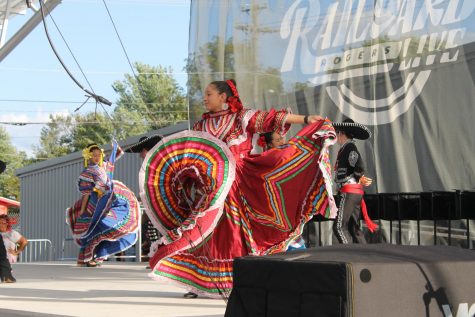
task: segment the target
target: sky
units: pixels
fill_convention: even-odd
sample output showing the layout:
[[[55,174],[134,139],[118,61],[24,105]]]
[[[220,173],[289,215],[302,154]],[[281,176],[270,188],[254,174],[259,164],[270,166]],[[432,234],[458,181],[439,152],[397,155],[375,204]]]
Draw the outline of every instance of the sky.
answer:
[[[123,50],[103,0],[63,0],[51,13],[54,22],[47,17],[47,26],[54,45],[61,58],[82,86],[115,103],[118,97],[111,87],[114,81],[123,80],[126,73],[132,74],[127,56],[132,63],[137,61],[154,66],[172,67],[173,76],[184,90],[187,77],[183,70],[188,52],[188,44],[190,9],[190,0],[105,0],[106,4],[126,51],[127,57]],[[18,150],[25,151],[29,156],[33,156],[33,145],[39,146],[39,135],[44,124],[36,124],[47,122],[50,114],[70,114],[86,100],[85,93],[74,83],[63,69],[48,43],[43,26],[39,24],[0,64],[0,122],[30,122],[24,126],[14,126],[7,124],[1,124],[9,133],[12,143]],[[24,16],[16,16],[10,20],[7,32],[7,40],[25,23],[31,14]],[[87,103],[81,110],[86,112],[94,111],[95,104]],[[78,67],[69,50],[71,50],[80,67]],[[86,78],[82,75],[80,68],[85,73]],[[105,108],[110,112],[112,108]]]

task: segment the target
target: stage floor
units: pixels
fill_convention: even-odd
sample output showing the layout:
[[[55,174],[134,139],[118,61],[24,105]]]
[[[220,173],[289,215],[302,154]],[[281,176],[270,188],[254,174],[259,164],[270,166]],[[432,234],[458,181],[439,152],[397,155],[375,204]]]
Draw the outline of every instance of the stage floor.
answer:
[[[223,300],[202,298],[190,299],[183,298],[185,290],[165,283],[151,280],[146,274],[151,271],[145,268],[147,263],[123,262],[105,262],[102,267],[96,268],[76,267],[74,262],[44,262],[40,263],[18,263],[13,266],[14,273],[17,283],[8,284],[0,283],[0,317],[23,316],[122,316],[143,317],[154,316],[167,317],[172,316],[195,317],[213,317],[224,316],[226,305]]]

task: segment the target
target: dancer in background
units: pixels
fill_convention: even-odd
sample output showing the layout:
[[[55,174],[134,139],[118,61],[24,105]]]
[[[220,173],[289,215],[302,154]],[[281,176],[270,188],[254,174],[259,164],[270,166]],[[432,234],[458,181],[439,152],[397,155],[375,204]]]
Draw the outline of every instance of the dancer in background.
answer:
[[[141,244],[142,253],[147,255],[145,258],[147,262],[149,259],[148,255],[152,244],[159,239],[159,234],[158,230],[154,227],[147,214],[142,214],[141,234],[142,246]],[[127,153],[138,153],[141,159],[143,160],[147,154],[149,150],[153,148],[162,138],[162,135],[154,135],[141,137],[137,143],[131,146],[124,151]],[[148,265],[147,268],[151,268]]]
[[[141,159],[143,160],[147,154],[149,150],[153,148],[162,138],[162,136],[157,134],[154,135],[141,137],[138,142],[134,144],[125,150],[126,153],[138,153]]]
[[[260,134],[259,140],[258,143],[263,149],[263,151],[267,151],[267,150],[281,146],[285,144],[285,136],[280,133],[277,131],[271,131],[264,133]]]
[[[151,277],[173,282],[187,289],[186,297],[194,297],[198,294],[209,297],[228,297],[232,287],[233,259],[240,256],[271,254],[287,250],[290,243],[299,236],[305,223],[316,213],[332,217],[336,211],[331,190],[331,168],[329,164],[327,147],[334,143],[335,135],[331,123],[316,115],[305,116],[292,114],[286,110],[257,111],[243,108],[234,80],[210,82],[204,93],[204,103],[207,111],[194,126],[192,131],[185,131],[166,137],[146,155],[140,174],[141,197],[151,220],[164,236],[153,247],[150,263],[153,270]],[[271,131],[279,131],[283,134],[292,123],[309,124],[284,148],[255,155],[250,154],[257,141],[254,135]]]
[[[286,142],[285,135],[281,135],[278,131],[270,131],[272,132],[267,132],[260,135],[258,143],[263,149],[265,151],[283,146]],[[305,242],[301,234],[294,241],[289,244],[287,251],[290,251],[300,249],[306,249]]]
[[[11,271],[12,271],[11,265],[8,259],[7,255],[7,251],[3,239],[3,237],[0,233],[0,281],[3,283],[13,283],[17,281],[13,276]],[[0,231],[7,230],[8,224],[5,220],[0,220]],[[6,163],[0,160],[0,174],[4,172],[6,168]],[[2,211],[3,216],[7,211]]]
[[[85,167],[79,177],[78,185],[82,198],[67,210],[67,220],[76,242],[80,247],[77,263],[80,266],[94,267],[101,263],[104,258],[123,251],[134,245],[137,239],[140,218],[138,201],[132,191],[120,182],[112,179],[116,155],[118,159],[122,153],[115,142],[109,161],[104,161],[104,152],[97,144],[90,144],[83,151],[84,163]]]
[[[365,166],[362,158],[356,146],[355,139],[366,140],[372,135],[369,129],[363,125],[356,123],[350,119],[346,119],[342,122],[334,122],[333,125],[337,134],[337,141],[341,146],[338,152],[335,167],[335,181],[339,190],[337,198],[338,213],[333,226],[333,230],[334,236],[338,242],[343,244],[354,243],[360,243],[365,244],[366,240],[359,224],[361,213],[369,230],[372,232],[378,227],[369,218],[363,198],[364,193],[363,186],[368,186],[372,184],[372,179],[364,176],[365,170]]]
[[[0,230],[6,250],[8,259],[11,264],[16,263],[18,257],[28,244],[28,240],[17,231],[11,228],[15,222],[6,214],[0,214]]]

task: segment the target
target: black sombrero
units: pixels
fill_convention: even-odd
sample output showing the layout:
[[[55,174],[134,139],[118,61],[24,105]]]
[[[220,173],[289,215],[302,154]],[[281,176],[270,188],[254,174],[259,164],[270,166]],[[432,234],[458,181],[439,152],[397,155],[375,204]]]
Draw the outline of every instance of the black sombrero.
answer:
[[[6,168],[6,163],[0,160],[0,174],[4,172]]]
[[[344,132],[353,136],[353,138],[364,140],[365,140],[371,137],[371,131],[365,126],[361,124],[357,123],[356,123],[351,119],[346,119],[342,122],[333,122],[333,127],[334,127],[336,131],[344,131]]]
[[[152,148],[162,139],[162,136],[158,135],[153,135],[151,136],[145,136],[140,138],[138,142],[127,149],[126,148],[125,152],[132,153],[139,153],[144,149],[150,150]]]

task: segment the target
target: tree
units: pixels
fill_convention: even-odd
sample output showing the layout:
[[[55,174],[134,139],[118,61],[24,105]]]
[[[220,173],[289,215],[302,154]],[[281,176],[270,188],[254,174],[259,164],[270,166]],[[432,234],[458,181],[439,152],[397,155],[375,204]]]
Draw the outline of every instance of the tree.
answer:
[[[109,143],[114,136],[113,121],[101,113],[90,112],[85,114],[78,114],[74,115],[74,120],[71,133],[72,145],[75,152],[83,149],[93,143],[100,145]]]
[[[159,66],[155,67],[140,63],[136,63],[137,77],[126,73],[124,81],[115,81],[112,86],[119,95],[117,105],[110,115],[102,112],[79,113],[66,116],[50,116],[50,121],[41,131],[40,146],[33,148],[37,161],[62,156],[81,150],[89,144],[93,143],[102,144],[110,143],[111,139],[123,140],[130,136],[139,135],[180,121],[187,120],[188,114],[186,103],[186,97],[182,89],[171,75],[171,69]]]
[[[34,148],[34,152],[36,161],[59,157],[81,150],[89,144],[93,143],[102,144],[109,143],[114,134],[113,124],[111,120],[101,113],[90,112],[85,114],[63,115],[50,115],[50,121],[46,126],[42,128],[40,136],[40,146]]]
[[[202,92],[204,88],[203,82],[206,84],[215,80],[222,80],[223,78],[234,78],[234,46],[232,38],[228,39],[226,42],[221,38],[217,36],[202,46],[196,51],[190,54],[186,61],[185,71],[188,73],[188,83],[187,81],[188,90],[190,113],[190,119],[195,119],[200,116],[204,109],[202,101],[203,97]],[[202,69],[206,67],[207,71]],[[222,59],[218,57],[223,56]]]
[[[256,54],[250,51],[258,49],[250,41],[246,40],[239,42],[235,38],[231,37],[226,40],[220,37],[214,37],[212,40],[202,45],[189,55],[185,69],[188,74],[188,90],[190,113],[190,120],[194,121],[199,118],[204,109],[202,101],[202,92],[207,84],[212,81],[234,78],[239,75],[238,88],[242,95],[248,95],[247,101],[252,103],[249,107],[260,107],[266,99],[266,94],[271,93],[279,96],[284,89],[281,77],[280,70],[270,67],[266,68],[256,62]],[[239,74],[235,71],[235,52],[242,54],[252,55],[252,61],[248,61],[244,64],[240,65]],[[269,106],[277,106],[273,104]],[[256,29],[256,32],[261,31]]]
[[[33,151],[37,160],[41,160],[63,156],[73,152],[75,150],[72,143],[71,128],[73,119],[71,116],[55,115],[49,115],[50,122],[46,126],[41,129],[40,138],[40,146],[34,146]]]
[[[23,167],[27,157],[26,153],[21,151],[19,152],[11,143],[10,137],[4,128],[0,126],[0,159],[6,163],[7,167],[5,172],[0,175],[0,196],[5,197],[16,200],[20,200],[20,192],[19,179],[14,175],[14,171],[19,168]]]
[[[184,91],[170,74],[172,72],[171,68],[167,68],[160,66],[155,67],[137,62],[134,65],[137,72],[137,76],[126,74],[124,81],[116,81],[112,86],[115,91],[119,94],[119,100],[113,114],[114,119],[118,123],[115,127],[118,136],[124,138],[133,134],[137,134],[161,128],[184,120],[188,120],[188,113]]]

